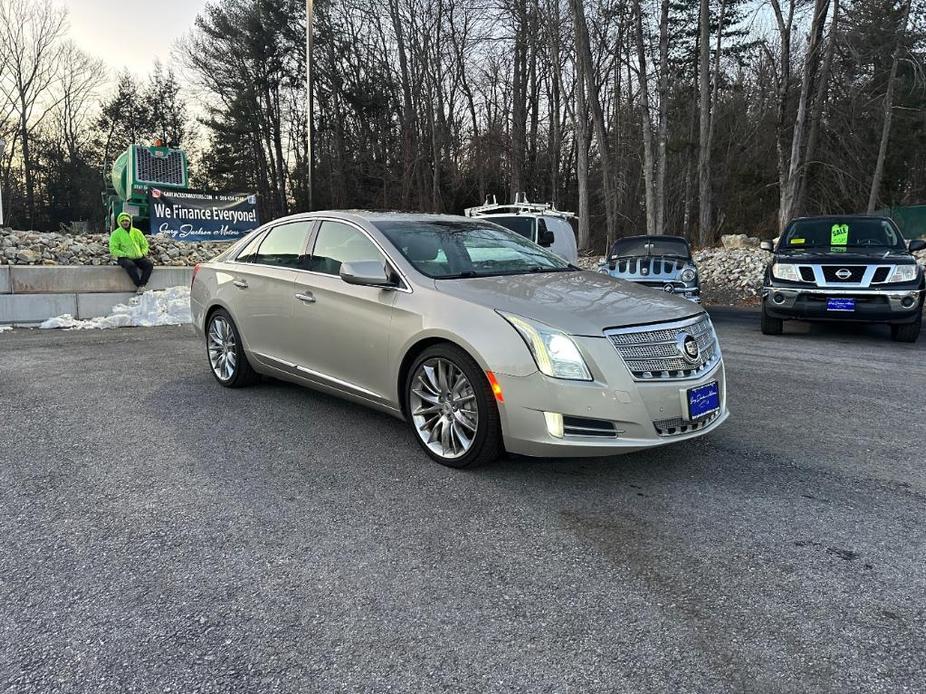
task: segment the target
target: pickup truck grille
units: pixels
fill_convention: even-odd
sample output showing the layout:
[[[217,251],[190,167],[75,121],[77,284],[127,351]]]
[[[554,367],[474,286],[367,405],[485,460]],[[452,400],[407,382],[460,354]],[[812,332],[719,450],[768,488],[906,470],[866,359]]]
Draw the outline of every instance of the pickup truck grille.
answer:
[[[841,282],[852,283],[857,283],[861,282],[866,270],[866,266],[853,266],[825,265],[821,267],[822,273],[827,283],[837,283]]]
[[[720,361],[720,352],[713,326],[705,313],[694,318],[670,323],[606,330],[605,334],[623,359],[634,379],[639,381],[687,379],[697,377],[714,367]],[[698,345],[698,357],[693,360],[687,359],[679,345],[686,334],[694,338]]]

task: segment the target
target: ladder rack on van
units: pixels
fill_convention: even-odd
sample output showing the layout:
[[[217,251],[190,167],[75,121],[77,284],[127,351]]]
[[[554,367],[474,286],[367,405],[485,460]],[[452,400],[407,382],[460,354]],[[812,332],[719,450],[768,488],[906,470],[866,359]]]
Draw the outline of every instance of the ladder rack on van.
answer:
[[[512,214],[531,213],[559,217],[567,219],[576,217],[573,213],[556,209],[555,204],[551,202],[547,203],[535,203],[529,202],[525,193],[515,194],[514,204],[498,203],[495,195],[487,196],[484,205],[466,208],[464,212],[467,217],[478,217],[493,214]]]

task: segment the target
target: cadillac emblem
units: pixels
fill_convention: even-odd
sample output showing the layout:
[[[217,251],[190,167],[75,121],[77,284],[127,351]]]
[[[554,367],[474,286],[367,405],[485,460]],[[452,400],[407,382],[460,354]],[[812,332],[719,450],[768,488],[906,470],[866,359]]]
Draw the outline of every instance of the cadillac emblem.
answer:
[[[680,332],[676,339],[676,347],[681,356],[689,363],[693,365],[698,364],[700,360],[700,349],[696,339],[691,334],[684,332]]]

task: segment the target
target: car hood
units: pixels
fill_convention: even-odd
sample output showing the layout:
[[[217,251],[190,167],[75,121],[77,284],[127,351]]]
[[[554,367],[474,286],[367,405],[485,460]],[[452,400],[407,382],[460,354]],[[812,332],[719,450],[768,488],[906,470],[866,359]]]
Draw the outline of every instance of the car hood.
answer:
[[[780,249],[776,254],[776,259],[781,262],[827,264],[878,264],[886,262],[900,264],[906,264],[915,262],[913,257],[908,251],[900,249],[873,249],[866,251],[855,249],[841,251],[824,248],[792,249]]]
[[[544,273],[465,279],[435,280],[437,291],[492,309],[497,309],[541,322],[570,334],[601,337],[602,329],[677,320],[703,313],[701,309],[689,301],[658,290],[645,287],[601,273],[585,272]]]

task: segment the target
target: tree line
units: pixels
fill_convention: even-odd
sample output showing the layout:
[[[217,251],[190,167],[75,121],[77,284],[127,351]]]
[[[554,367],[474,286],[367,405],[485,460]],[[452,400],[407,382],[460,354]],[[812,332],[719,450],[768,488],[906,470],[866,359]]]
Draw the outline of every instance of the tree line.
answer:
[[[308,149],[304,0],[211,0],[174,51],[172,63],[140,81],[123,73],[112,87],[103,67],[67,42],[65,11],[51,0],[0,0],[0,99],[7,101],[0,126],[7,143],[0,172],[8,220],[41,228],[84,218],[101,224],[99,194],[106,165],[128,144],[163,135],[192,151],[195,186],[218,191],[256,191],[264,219],[312,208],[382,208],[457,213],[491,195],[510,201],[517,192],[579,213],[579,245],[600,250],[610,238],[635,233],[678,233],[706,246],[725,233],[772,234],[798,214],[863,212],[926,201],[926,16],[924,0],[319,0],[314,5],[312,157]]]

